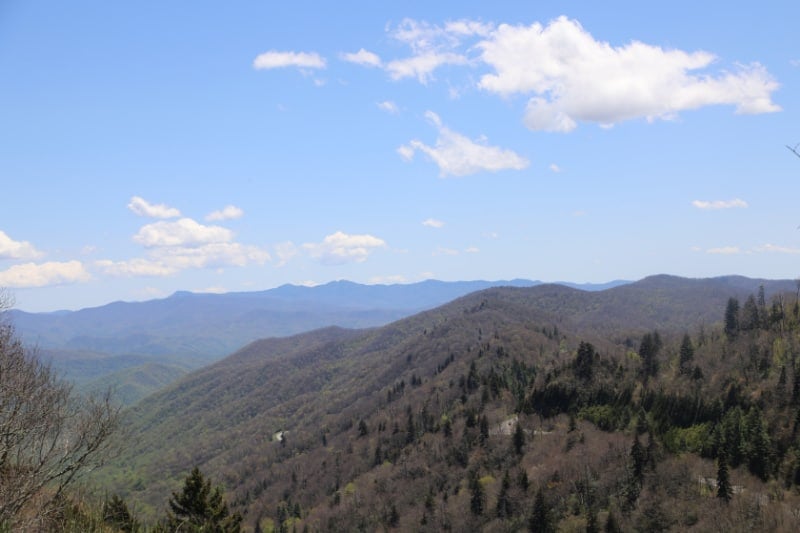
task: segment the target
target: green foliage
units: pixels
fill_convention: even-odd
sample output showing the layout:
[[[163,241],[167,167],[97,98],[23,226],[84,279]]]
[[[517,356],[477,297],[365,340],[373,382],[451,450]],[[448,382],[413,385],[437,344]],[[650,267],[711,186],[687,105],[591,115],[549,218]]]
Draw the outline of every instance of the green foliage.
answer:
[[[211,531],[223,533],[239,533],[242,518],[238,513],[230,514],[221,489],[217,487],[212,490],[210,480],[205,479],[199,469],[195,467],[185,480],[183,488],[180,493],[173,492],[169,502],[169,510],[165,526],[171,531]]]
[[[131,533],[139,529],[139,525],[129,510],[127,505],[123,499],[118,495],[114,494],[103,503],[102,510],[103,521],[107,524],[116,528],[120,531],[127,533]]]
[[[596,353],[594,347],[591,343],[581,342],[578,348],[576,357],[574,363],[574,368],[575,376],[579,379],[585,381],[591,380],[593,372],[593,366]]]
[[[725,311],[724,320],[724,332],[728,338],[734,338],[738,335],[739,329],[739,302],[737,298],[731,296],[728,301]]]

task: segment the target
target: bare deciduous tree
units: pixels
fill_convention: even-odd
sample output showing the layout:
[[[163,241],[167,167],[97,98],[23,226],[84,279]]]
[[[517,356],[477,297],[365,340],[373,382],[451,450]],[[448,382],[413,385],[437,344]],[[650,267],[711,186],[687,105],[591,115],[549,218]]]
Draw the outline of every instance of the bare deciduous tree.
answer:
[[[73,393],[72,386],[58,377],[48,364],[44,363],[33,353],[24,347],[13,327],[4,315],[10,304],[8,294],[0,292],[0,526],[25,527],[20,521],[32,512],[40,517],[53,507],[53,503],[60,499],[65,488],[81,474],[101,464],[111,449],[112,435],[120,425],[120,412],[108,393],[101,397],[83,397]]]

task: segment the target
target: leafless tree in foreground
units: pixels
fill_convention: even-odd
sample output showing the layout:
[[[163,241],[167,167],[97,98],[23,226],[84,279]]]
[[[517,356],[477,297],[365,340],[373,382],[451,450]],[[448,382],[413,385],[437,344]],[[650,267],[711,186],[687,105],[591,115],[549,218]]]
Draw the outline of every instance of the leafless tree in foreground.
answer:
[[[120,425],[120,409],[111,402],[110,393],[100,397],[82,397],[73,393],[72,386],[59,378],[50,367],[23,346],[13,327],[3,316],[10,305],[10,299],[6,293],[0,293],[0,527],[25,528],[24,517],[42,517],[55,508],[53,504],[61,499],[64,489],[80,475],[100,465],[111,449],[112,435]]]

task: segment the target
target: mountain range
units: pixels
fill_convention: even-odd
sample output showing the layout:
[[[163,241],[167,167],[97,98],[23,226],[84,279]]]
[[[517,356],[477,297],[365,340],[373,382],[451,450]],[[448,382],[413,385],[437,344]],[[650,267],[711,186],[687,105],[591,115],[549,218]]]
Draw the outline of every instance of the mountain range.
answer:
[[[346,281],[339,281],[313,287],[285,285],[266,291],[213,294],[178,292],[167,298],[138,302],[116,302],[95,308],[47,313],[29,313],[15,310],[10,313],[16,329],[26,343],[36,346],[40,354],[68,379],[83,388],[92,390],[112,384],[127,403],[134,402],[179,375],[214,361],[259,338],[291,335],[327,326],[361,328],[378,326],[447,302],[468,293],[494,286],[534,286],[542,283],[530,280],[449,282],[429,280],[412,284],[364,285]],[[585,290],[599,290],[627,283],[622,280],[604,284],[570,284]]]
[[[511,445],[502,428],[523,422],[530,439],[553,432],[581,454],[593,453],[589,444],[570,442],[564,422],[544,424],[544,405],[577,401],[579,389],[547,388],[572,371],[575,352],[584,341],[592,343],[598,368],[590,401],[619,401],[637,389],[642,396],[640,357],[636,351],[642,337],[655,330],[669,347],[660,368],[684,389],[677,366],[677,341],[688,332],[712,354],[724,349],[719,332],[729,298],[746,299],[764,288],[765,297],[795,294],[794,281],[755,280],[736,276],[708,279],[689,279],[660,275],[594,292],[550,284],[522,287],[493,287],[470,293],[451,302],[380,327],[358,330],[330,327],[292,336],[257,340],[218,362],[188,374],[141,401],[129,411],[132,439],[118,461],[98,475],[104,487],[122,494],[145,512],[157,512],[182,475],[195,465],[212,474],[230,490],[233,505],[255,523],[275,514],[275,502],[304,509],[297,518],[326,529],[348,530],[363,521],[373,528],[385,525],[386,515],[360,515],[359,500],[379,505],[368,493],[380,482],[387,492],[382,505],[392,501],[417,518],[405,527],[438,513],[440,522],[472,527],[456,518],[467,486],[463,470],[470,465],[495,477],[483,483],[497,495],[499,470],[491,464],[513,466],[501,457]],[[632,404],[621,412],[594,409],[580,415],[610,429],[631,420]],[[708,375],[708,390],[721,395],[726,382],[711,375],[718,364],[704,358],[694,375]],[[470,447],[479,440],[475,413],[484,413],[490,442],[491,457]],[[466,450],[458,448],[456,436],[461,434],[472,443]],[[620,438],[601,437],[582,426],[598,443]],[[422,509],[426,493],[434,500],[434,507]],[[530,466],[534,456],[524,455],[518,464]]]

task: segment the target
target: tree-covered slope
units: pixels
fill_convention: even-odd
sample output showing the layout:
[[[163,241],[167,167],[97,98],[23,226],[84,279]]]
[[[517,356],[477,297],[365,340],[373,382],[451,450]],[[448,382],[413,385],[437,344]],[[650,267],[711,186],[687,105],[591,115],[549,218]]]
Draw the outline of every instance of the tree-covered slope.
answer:
[[[791,348],[797,340],[797,312],[785,294],[782,308],[757,303],[758,325],[726,336],[721,322],[728,298],[742,293],[725,282],[659,277],[595,294],[554,286],[490,289],[464,297],[445,306],[375,329],[360,332],[331,328],[293,337],[258,341],[210,367],[197,371],[139,404],[130,414],[132,430],[139,436],[114,467],[101,472],[105,484],[155,514],[183,475],[195,465],[225,483],[235,509],[245,513],[245,524],[298,524],[321,530],[373,529],[398,525],[403,529],[519,529],[533,519],[536,490],[541,490],[552,519],[563,523],[612,518],[637,528],[656,517],[672,527],[706,524],[700,510],[718,519],[726,510],[713,499],[698,500],[698,476],[714,480],[720,450],[751,450],[730,457],[735,486],[766,491],[763,479],[792,484],[794,444],[791,384],[797,374]],[[686,357],[681,344],[684,332],[689,332],[692,356]],[[753,458],[766,448],[770,460],[758,467]],[[647,451],[631,462],[636,443]],[[764,433],[770,437],[759,441],[747,436]]]

